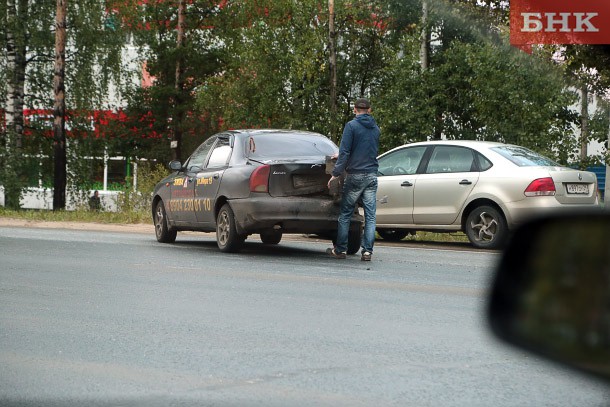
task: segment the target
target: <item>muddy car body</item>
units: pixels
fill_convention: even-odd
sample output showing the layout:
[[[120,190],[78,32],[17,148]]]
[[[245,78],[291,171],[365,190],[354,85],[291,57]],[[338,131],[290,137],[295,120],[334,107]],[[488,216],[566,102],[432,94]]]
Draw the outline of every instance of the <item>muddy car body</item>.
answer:
[[[333,238],[336,234],[339,206],[336,199],[329,193],[327,183],[330,177],[326,169],[327,157],[336,153],[339,149],[330,139],[318,133],[289,130],[235,130],[216,134],[202,143],[184,163],[172,161],[169,168],[176,171],[158,183],[153,194],[152,208],[157,240],[161,242],[174,242],[178,231],[193,231],[216,232],[218,245],[222,251],[239,251],[248,235],[259,234],[263,243],[277,244],[285,233],[301,233],[316,234]],[[356,212],[351,223],[349,253],[355,253],[360,245],[362,218]]]

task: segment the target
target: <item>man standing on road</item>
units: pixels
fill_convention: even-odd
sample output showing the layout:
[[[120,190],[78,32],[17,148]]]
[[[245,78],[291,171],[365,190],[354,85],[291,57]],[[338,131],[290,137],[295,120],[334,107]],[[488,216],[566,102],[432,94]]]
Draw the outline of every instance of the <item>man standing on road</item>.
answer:
[[[334,248],[327,249],[328,254],[339,259],[345,259],[348,243],[348,236],[350,221],[359,200],[361,200],[364,210],[365,223],[363,237],[361,243],[361,261],[370,261],[373,251],[376,223],[376,206],[377,176],[378,164],[377,159],[380,130],[371,114],[371,106],[369,100],[361,98],[355,101],[354,110],[355,118],[346,124],[343,132],[336,164],[332,172],[332,176],[328,183],[328,186],[345,171],[347,173],[344,183],[338,225],[336,244]]]

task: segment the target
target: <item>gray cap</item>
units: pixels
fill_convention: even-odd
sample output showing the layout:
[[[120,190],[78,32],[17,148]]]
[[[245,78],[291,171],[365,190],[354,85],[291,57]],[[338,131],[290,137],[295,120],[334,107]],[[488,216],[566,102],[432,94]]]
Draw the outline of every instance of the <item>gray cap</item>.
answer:
[[[360,98],[356,100],[354,106],[358,109],[369,109],[371,106],[370,102],[368,99],[362,98]]]

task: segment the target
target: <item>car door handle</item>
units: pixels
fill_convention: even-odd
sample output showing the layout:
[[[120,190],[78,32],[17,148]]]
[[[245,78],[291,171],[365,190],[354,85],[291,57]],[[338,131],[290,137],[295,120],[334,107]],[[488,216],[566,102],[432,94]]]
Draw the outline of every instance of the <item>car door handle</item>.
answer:
[[[219,178],[219,174],[217,173],[216,172],[213,176],[214,179],[218,179]]]
[[[472,182],[466,179],[463,180],[459,182],[461,183],[458,184],[463,185],[471,185],[472,183]]]
[[[401,187],[410,187],[414,185],[409,181],[405,181],[401,183]]]

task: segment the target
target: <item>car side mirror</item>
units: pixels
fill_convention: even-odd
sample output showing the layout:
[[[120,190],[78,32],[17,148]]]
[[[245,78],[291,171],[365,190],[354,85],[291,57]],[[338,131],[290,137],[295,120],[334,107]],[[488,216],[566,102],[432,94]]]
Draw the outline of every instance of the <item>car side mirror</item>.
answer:
[[[174,171],[179,171],[183,169],[182,164],[180,161],[176,160],[172,160],[169,164],[169,168]]]
[[[594,212],[550,217],[534,220],[516,230],[505,250],[492,284],[488,308],[488,320],[495,335],[508,343],[560,363],[592,374],[610,382],[610,213]]]

